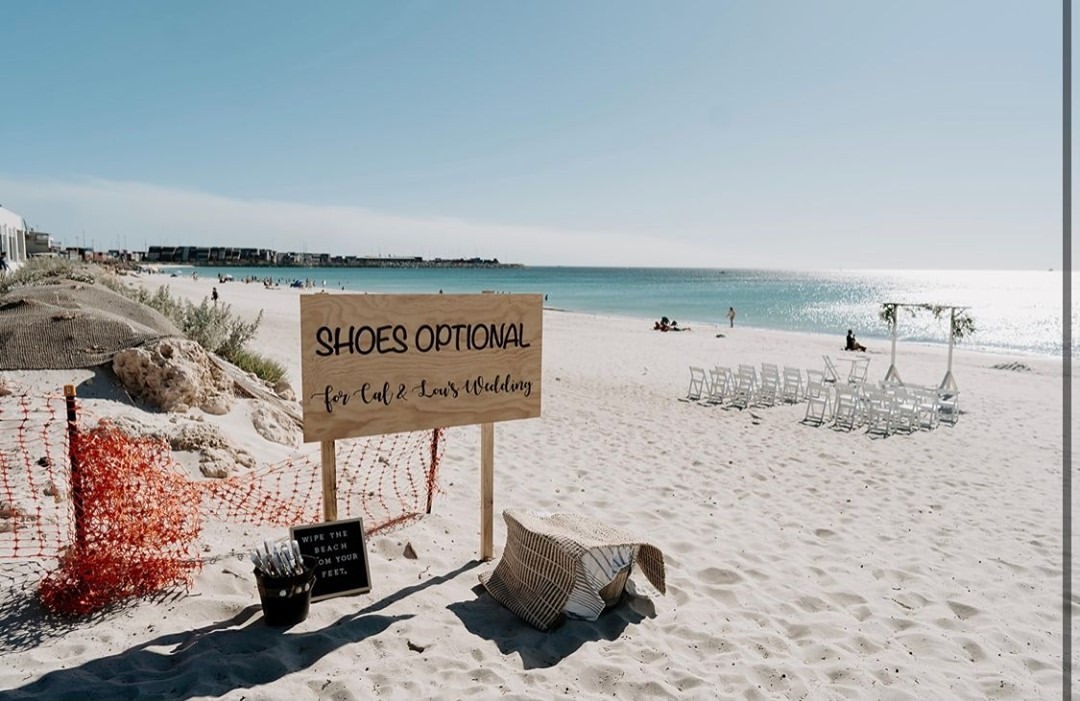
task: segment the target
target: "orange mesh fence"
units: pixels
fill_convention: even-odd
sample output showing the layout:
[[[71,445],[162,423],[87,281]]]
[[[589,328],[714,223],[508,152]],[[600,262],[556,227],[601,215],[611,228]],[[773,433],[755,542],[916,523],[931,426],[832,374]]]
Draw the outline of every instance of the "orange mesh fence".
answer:
[[[322,475],[318,456],[302,455],[224,479],[192,478],[176,465],[167,442],[131,436],[106,421],[99,422],[80,411],[76,421],[67,421],[77,410],[74,397],[65,408],[65,397],[9,397],[0,402],[0,559],[57,559],[60,566],[45,577],[40,590],[42,601],[51,610],[77,614],[90,613],[128,597],[148,594],[173,585],[188,584],[200,564],[197,545],[204,519],[284,527],[322,521]],[[362,518],[368,534],[393,529],[430,512],[443,448],[443,429],[337,441],[338,518]],[[236,543],[236,548],[249,548],[252,543]]]
[[[336,441],[337,467],[337,501],[339,519],[363,517],[365,533],[369,534],[386,531],[420,517],[430,510],[431,498],[437,490],[437,468],[441,458],[443,429]],[[251,524],[286,526],[322,521],[321,463],[313,457],[300,455],[245,475],[200,482],[205,513],[211,518]]]
[[[73,540],[68,462],[67,425],[63,397],[34,399],[26,396],[6,398],[0,405],[0,558],[38,558],[55,557],[60,547]]]
[[[41,582],[40,597],[47,610],[75,614],[89,614],[128,597],[146,595],[173,585],[191,583],[191,575],[199,566],[195,547],[202,525],[197,486],[180,473],[172,461],[169,446],[161,440],[131,437],[116,427],[104,424],[88,432],[71,432],[72,463],[71,478],[74,513],[74,543],[61,552],[60,565]]]

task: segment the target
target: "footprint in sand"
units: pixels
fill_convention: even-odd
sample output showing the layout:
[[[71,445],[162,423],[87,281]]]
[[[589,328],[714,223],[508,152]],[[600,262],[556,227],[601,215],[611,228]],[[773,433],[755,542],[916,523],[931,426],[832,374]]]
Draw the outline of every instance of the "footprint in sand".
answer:
[[[955,615],[962,620],[966,620],[980,612],[980,610],[971,606],[957,602],[951,601],[946,602]]]
[[[906,618],[900,617],[890,617],[886,623],[897,632],[902,632],[918,625],[916,622]]]
[[[795,600],[795,605],[807,612],[813,613],[829,609],[828,604],[820,598],[808,595]]]
[[[701,573],[701,579],[711,584],[718,585],[730,585],[742,581],[743,577],[733,570],[712,567],[704,569]]]
[[[669,582],[668,587],[668,592],[672,597],[677,606],[686,606],[691,600],[691,596],[681,588],[672,587]]]
[[[845,607],[857,604],[866,604],[866,598],[854,593],[841,591],[841,592],[830,593],[830,598]]]
[[[789,623],[782,621],[778,622],[784,627],[788,638],[797,643],[805,639],[809,639],[816,644],[817,638],[815,630],[811,625]]]
[[[980,662],[986,659],[987,655],[981,646],[971,639],[964,639],[961,643],[961,647],[967,654],[971,662]]]
[[[960,627],[955,619],[945,618],[937,618],[932,622],[940,629],[948,631],[955,631]]]
[[[869,619],[873,616],[873,612],[869,606],[862,605],[864,606],[858,606],[852,609],[851,613],[858,622],[863,622]]]
[[[1022,659],[1024,665],[1030,672],[1035,673],[1047,670],[1060,670],[1059,666],[1049,663],[1045,660],[1030,657],[1026,657]]]

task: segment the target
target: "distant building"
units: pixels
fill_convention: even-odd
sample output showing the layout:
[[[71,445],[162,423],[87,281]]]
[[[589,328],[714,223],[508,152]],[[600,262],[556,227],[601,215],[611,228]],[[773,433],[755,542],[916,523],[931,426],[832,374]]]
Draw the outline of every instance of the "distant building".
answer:
[[[7,209],[0,206],[0,250],[4,251],[10,265],[16,265],[25,261],[27,256],[25,236],[28,227],[23,217]]]
[[[143,259],[146,263],[166,265],[171,264],[256,267],[262,266],[325,268],[331,267],[392,268],[452,268],[497,267],[504,268],[521,267],[521,264],[500,264],[498,259],[469,258],[426,260],[419,256],[337,256],[322,252],[280,252],[271,249],[232,247],[177,246],[154,245],[148,247]]]
[[[30,231],[25,233],[26,251],[27,257],[56,255],[58,249],[53,240],[51,234],[44,232]]]

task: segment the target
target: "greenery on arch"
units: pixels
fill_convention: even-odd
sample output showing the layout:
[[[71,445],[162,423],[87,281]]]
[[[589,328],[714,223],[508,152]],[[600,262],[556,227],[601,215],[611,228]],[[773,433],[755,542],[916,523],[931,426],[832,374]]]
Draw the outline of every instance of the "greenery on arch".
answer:
[[[879,312],[879,316],[891,329],[896,322],[898,308],[903,307],[912,318],[922,311],[929,311],[936,319],[940,319],[945,314],[955,309],[955,314],[952,318],[952,335],[957,341],[977,332],[974,319],[966,308],[956,307],[945,305],[935,305],[926,303],[918,304],[883,303]]]

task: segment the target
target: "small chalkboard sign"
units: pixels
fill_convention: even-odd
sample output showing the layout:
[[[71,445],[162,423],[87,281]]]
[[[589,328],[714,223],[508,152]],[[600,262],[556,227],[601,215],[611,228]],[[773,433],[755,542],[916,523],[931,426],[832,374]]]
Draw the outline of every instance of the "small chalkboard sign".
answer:
[[[356,518],[316,524],[290,527],[291,537],[296,540],[302,554],[317,557],[319,562],[311,600],[316,601],[337,596],[366,593],[370,591],[371,587],[362,520]]]

